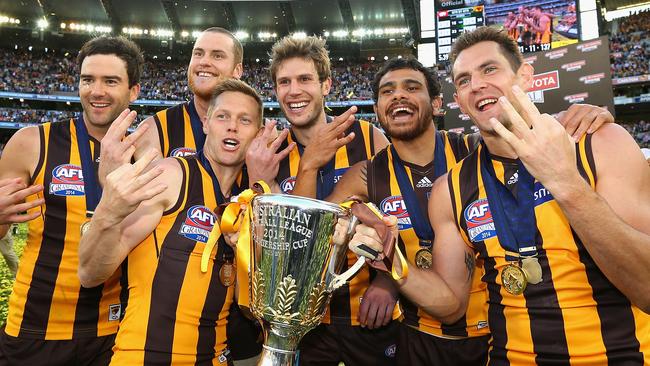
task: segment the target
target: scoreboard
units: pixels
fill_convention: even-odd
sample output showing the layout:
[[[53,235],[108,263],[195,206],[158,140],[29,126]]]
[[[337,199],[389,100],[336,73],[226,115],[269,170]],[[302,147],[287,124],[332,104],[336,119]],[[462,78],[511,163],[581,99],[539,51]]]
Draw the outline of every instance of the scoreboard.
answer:
[[[436,13],[436,30],[437,48],[438,62],[442,62],[447,61],[450,53],[452,44],[454,43],[456,38],[466,31],[471,31],[485,24],[484,5],[478,5],[476,6],[470,6],[439,10]]]

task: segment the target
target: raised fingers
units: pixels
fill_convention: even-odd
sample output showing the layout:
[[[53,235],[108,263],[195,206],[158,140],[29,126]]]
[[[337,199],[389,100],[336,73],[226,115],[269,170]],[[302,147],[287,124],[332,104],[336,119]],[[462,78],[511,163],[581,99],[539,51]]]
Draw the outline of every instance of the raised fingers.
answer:
[[[510,123],[510,130],[518,137],[523,139],[527,133],[530,133],[530,129],[528,125],[507,98],[503,96],[500,96],[498,101],[503,109],[504,118]],[[501,121],[498,122],[503,126]]]
[[[512,87],[514,98],[511,103],[519,113],[522,118],[527,121],[532,125],[540,116],[540,112],[528,96],[519,86],[516,85]]]
[[[493,130],[513,148],[517,153],[521,150],[523,142],[520,138],[516,136],[505,127],[495,118],[491,118],[490,121]]]

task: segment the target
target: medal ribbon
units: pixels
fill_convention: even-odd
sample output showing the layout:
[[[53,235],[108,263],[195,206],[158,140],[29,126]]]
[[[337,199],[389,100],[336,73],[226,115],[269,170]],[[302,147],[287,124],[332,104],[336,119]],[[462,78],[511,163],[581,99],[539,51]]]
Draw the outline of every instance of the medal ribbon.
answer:
[[[202,122],[200,117],[196,109],[193,98],[187,103],[187,108],[190,119],[190,123],[195,143],[195,147],[197,152],[203,149],[205,141],[206,136],[203,131]]]
[[[218,222],[213,225],[213,226],[203,251],[201,261],[201,270],[203,273],[207,273],[210,256],[218,241],[222,234]],[[205,155],[203,150],[199,150],[196,155],[197,159],[202,167],[208,172],[212,180],[214,193],[218,206],[225,203],[225,198],[221,191],[219,182],[208,160]]]
[[[405,164],[400,157],[392,144],[389,151],[399,188],[402,194],[413,227],[418,239],[432,241],[434,236],[431,226],[419,203],[412,184],[405,169]],[[433,181],[446,173],[447,169],[446,159],[441,133],[439,130],[436,134],[436,138],[434,154],[434,177]]]
[[[83,177],[86,206],[86,217],[91,218],[98,204],[102,194],[102,190],[97,181],[96,171],[94,170],[93,158],[90,147],[90,138],[85,124],[83,118],[83,114],[80,114],[79,118],[73,120],[75,126],[77,138],[77,143],[80,156]]]
[[[238,305],[250,308],[249,287],[249,278],[251,250],[250,225],[250,215],[252,199],[259,194],[272,192],[264,181],[257,181],[253,188],[245,190],[238,195],[236,202],[229,203],[225,208],[221,219],[220,228],[212,230],[221,232],[234,233],[239,232],[235,255],[238,287]]]
[[[517,195],[516,199],[496,176],[491,157],[484,143],[481,144],[481,173],[494,223],[500,244],[507,251],[524,256],[535,256],[537,252],[535,238],[537,229],[534,206],[534,179],[518,158],[518,172]],[[519,258],[509,258],[506,252],[506,260],[514,261]]]

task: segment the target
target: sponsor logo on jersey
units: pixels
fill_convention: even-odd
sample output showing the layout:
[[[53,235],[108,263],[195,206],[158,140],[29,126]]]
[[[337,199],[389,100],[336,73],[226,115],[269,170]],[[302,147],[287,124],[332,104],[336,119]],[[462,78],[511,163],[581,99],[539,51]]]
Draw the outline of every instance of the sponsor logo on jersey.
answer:
[[[170,155],[172,157],[183,157],[192,156],[196,154],[196,152],[194,149],[186,147],[180,147],[173,150]]]
[[[470,241],[477,242],[485,240],[496,236],[496,231],[489,204],[487,199],[479,199],[468,205],[464,211],[464,215],[467,225],[467,230]]]
[[[180,227],[179,234],[189,239],[206,243],[212,229],[216,222],[216,216],[211,210],[204,206],[196,205],[191,207],[187,212],[187,216],[184,222]]]
[[[412,225],[405,203],[402,196],[390,196],[381,201],[379,209],[386,215],[392,215],[397,217],[398,221],[398,229],[403,230],[410,229]]]
[[[49,186],[49,193],[58,196],[81,196],[85,194],[85,189],[82,168],[78,166],[70,164],[62,164],[53,169],[51,182]]]
[[[350,168],[348,167],[344,168],[335,169],[334,174],[334,184],[338,183],[338,182],[346,171]]]
[[[284,194],[291,194],[295,186],[296,178],[295,176],[290,176],[282,181],[280,184],[280,187]]]
[[[428,188],[432,187],[433,183],[432,182],[429,178],[425,176],[416,184],[416,188]]]
[[[550,191],[549,191],[539,182],[535,182],[533,194],[534,194],[534,200],[535,206],[538,206],[554,199]]]
[[[397,347],[396,344],[392,344],[385,349],[385,353],[386,357],[390,358],[394,358],[395,356]]]
[[[121,304],[111,304],[113,305],[109,305],[109,308],[108,321],[119,321],[121,316]]]

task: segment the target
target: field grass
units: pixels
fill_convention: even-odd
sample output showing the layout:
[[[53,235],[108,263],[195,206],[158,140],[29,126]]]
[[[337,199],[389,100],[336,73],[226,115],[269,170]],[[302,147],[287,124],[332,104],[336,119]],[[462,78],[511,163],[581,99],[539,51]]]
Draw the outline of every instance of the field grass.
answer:
[[[11,293],[13,285],[13,277],[1,255],[0,258],[0,324],[4,324],[7,316],[9,297]],[[14,247],[16,252],[19,257],[22,255],[23,250],[27,237],[27,224],[23,224],[18,226],[17,234],[14,237]]]

